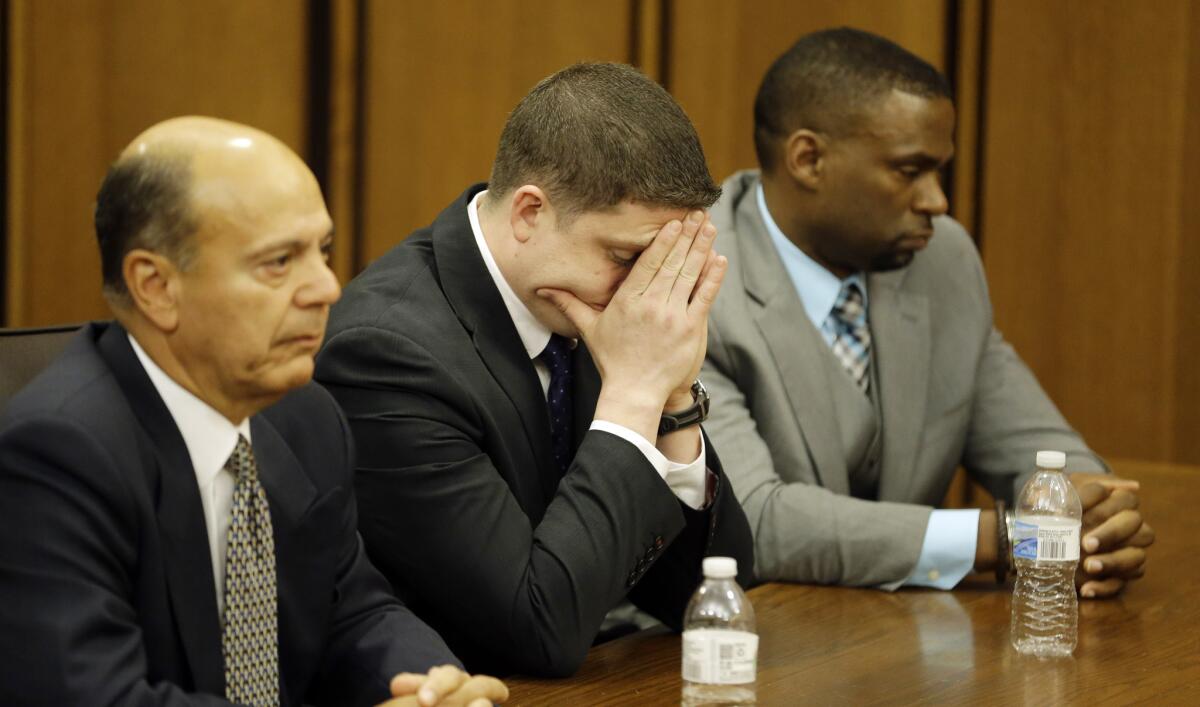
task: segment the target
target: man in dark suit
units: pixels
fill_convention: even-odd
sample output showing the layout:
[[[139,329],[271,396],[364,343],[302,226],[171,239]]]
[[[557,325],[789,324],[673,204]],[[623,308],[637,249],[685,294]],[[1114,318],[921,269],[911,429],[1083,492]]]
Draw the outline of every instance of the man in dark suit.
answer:
[[[351,485],[353,449],[344,418],[327,392],[309,381],[330,306],[340,294],[326,260],[333,229],[316,181],[298,157],[276,140],[251,128],[212,119],[180,118],[152,127],[131,144],[108,173],[95,206],[105,291],[118,322],[88,325],[47,370],[11,401],[0,435],[0,704],[371,704],[393,695],[432,704],[441,697],[503,699],[504,686],[491,678],[467,678],[454,657],[438,635],[397,601],[362,552]]]
[[[705,554],[736,557],[745,583],[752,563],[749,528],[698,425],[707,411],[707,394],[695,382],[705,351],[705,319],[726,267],[711,247],[716,233],[702,211],[719,196],[688,118],[665,91],[629,66],[581,63],[542,80],[515,108],[503,130],[490,184],[471,186],[428,227],[418,231],[356,277],[333,312],[316,374],[346,410],[359,447],[360,526],[368,552],[404,599],[436,628],[470,668],[558,676],[574,673],[610,612],[625,600],[677,630]],[[620,631],[616,612],[603,630]]]

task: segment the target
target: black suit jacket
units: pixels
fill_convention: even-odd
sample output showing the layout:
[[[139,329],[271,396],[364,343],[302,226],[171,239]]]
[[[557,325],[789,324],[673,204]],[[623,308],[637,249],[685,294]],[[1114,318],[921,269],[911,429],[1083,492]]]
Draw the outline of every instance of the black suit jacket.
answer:
[[[476,245],[467,216],[467,203],[484,185],[474,186],[452,204],[433,223],[390,251],[350,283],[332,313],[326,341],[317,359],[317,379],[328,387],[347,413],[360,453],[356,480],[360,505],[360,529],[372,560],[391,580],[402,598],[436,628],[471,670],[558,676],[573,673],[582,661],[606,613],[625,597],[677,630],[687,601],[701,579],[701,558],[712,553],[736,557],[746,582],[753,567],[748,522],[724,479],[715,451],[709,445],[707,461],[716,478],[716,495],[709,509],[697,512],[680,503],[637,447],[606,432],[588,431],[601,384],[597,371],[582,344],[573,354],[576,453],[565,477],[553,461],[546,401],[535,372]]]
[[[52,365],[9,404],[0,440],[0,704],[222,704],[225,687],[219,621],[208,541],[194,471],[182,436],[118,324],[93,324],[83,330]],[[356,533],[356,511],[351,487],[352,447],[343,416],[325,391],[315,384],[299,389],[251,420],[252,444],[271,510],[277,561],[281,695],[283,703],[369,704],[387,697],[387,679],[400,670],[421,671],[455,659],[440,638],[391,596],[386,582],[367,561]]]

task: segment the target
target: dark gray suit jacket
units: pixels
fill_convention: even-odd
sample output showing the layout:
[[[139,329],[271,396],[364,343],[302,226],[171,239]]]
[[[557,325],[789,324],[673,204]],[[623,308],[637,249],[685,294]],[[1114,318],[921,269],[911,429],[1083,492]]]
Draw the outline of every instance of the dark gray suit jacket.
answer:
[[[850,473],[839,442],[841,437],[823,357],[829,348],[811,322],[763,223],[756,202],[758,171],[746,171],[728,178],[711,218],[719,230],[717,249],[731,259],[728,274],[710,317],[710,340],[703,378],[714,397],[707,430],[726,461],[726,470],[755,532],[757,572],[760,579],[895,587],[911,573],[918,559],[931,508],[940,503],[959,464],[994,493],[1010,500],[1018,475],[1031,470],[1037,449],[1067,451],[1070,471],[1106,471],[1105,465],[1067,424],[1020,358],[994,327],[985,278],[976,248],[964,230],[950,218],[935,218],[935,236],[905,269],[868,275],[869,318],[882,416],[882,449],[876,498],[850,497]]]
[[[84,328],[55,362],[10,402],[0,432],[0,703],[28,705],[151,705],[226,704],[221,633],[207,533],[195,475],[183,438],[118,324],[94,324]],[[251,420],[252,441],[261,481],[270,503],[277,565],[281,704],[373,705],[389,696],[388,681],[396,672],[419,671],[456,660],[441,639],[392,596],[386,583],[367,560],[358,537],[351,481],[353,451],[345,421],[330,396],[315,384],[297,390]]]
[[[744,514],[730,492],[713,446],[708,446],[708,466],[716,476],[716,495],[707,511],[694,511],[680,502],[637,447],[610,433],[589,430],[601,382],[584,345],[574,351],[575,455],[564,476],[553,459],[546,401],[532,364],[478,250],[467,216],[468,201],[485,185],[475,185],[449,206],[430,226],[415,233],[354,278],[333,310],[326,341],[317,361],[317,377],[343,406],[358,442],[361,528],[368,552],[407,603],[438,630],[471,670],[567,676],[579,667],[607,612],[625,597],[677,630],[687,601],[700,581],[701,558],[714,553],[738,558],[743,583],[750,578],[752,542]]]

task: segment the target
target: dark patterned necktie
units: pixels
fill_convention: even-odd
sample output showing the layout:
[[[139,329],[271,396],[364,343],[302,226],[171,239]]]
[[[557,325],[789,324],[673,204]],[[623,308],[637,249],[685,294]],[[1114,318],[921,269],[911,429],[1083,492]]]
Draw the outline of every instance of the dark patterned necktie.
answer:
[[[547,393],[547,403],[551,426],[552,451],[561,473],[565,475],[571,460],[572,430],[572,420],[573,414],[572,401],[571,341],[557,334],[552,334],[549,343],[538,357],[550,370],[550,381]]]
[[[870,380],[869,372],[871,337],[867,321],[867,314],[862,293],[857,283],[851,281],[844,283],[831,313],[836,334],[832,347],[835,354],[846,370],[864,392],[868,392]]]
[[[226,697],[232,702],[256,706],[279,706],[279,692],[276,566],[270,512],[265,493],[257,477],[257,468],[250,445],[244,437],[239,436],[239,442],[225,466],[237,479],[233,495],[225,565],[225,609],[222,642],[225,665]]]

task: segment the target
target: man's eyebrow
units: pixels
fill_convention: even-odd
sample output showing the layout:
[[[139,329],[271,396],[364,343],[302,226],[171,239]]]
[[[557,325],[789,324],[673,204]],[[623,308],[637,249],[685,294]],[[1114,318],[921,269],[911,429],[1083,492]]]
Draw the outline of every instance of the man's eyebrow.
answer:
[[[299,251],[305,246],[306,242],[304,239],[296,238],[288,238],[274,241],[264,245],[250,252],[250,257],[254,258],[274,251],[286,250],[289,251]]]
[[[310,241],[304,238],[281,238],[281,239],[265,244],[261,247],[256,249],[249,254],[249,258],[256,258],[269,253],[284,250],[291,252],[298,252],[307,247]],[[319,245],[322,247],[332,242],[335,234],[335,228],[330,228],[328,232],[320,238]]]
[[[915,164],[924,167],[937,167],[950,162],[954,155],[953,149],[943,160],[925,152],[920,151],[901,155],[893,159],[893,163],[904,163]]]

